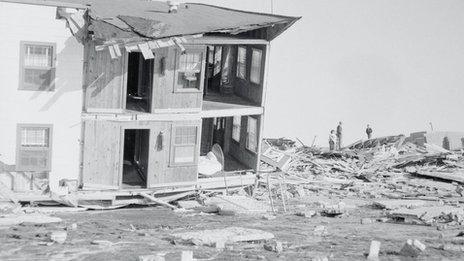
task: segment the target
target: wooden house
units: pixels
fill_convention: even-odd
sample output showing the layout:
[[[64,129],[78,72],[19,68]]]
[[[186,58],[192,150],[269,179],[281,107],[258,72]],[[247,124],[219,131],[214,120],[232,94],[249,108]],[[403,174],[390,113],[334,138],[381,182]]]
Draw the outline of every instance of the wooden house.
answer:
[[[258,170],[263,123],[269,43],[300,18],[249,12],[201,4],[132,0],[0,0],[0,28],[1,40],[0,79],[0,129],[0,185],[16,192],[39,189],[41,182],[46,182],[52,190],[60,191],[60,185],[75,183],[80,191],[95,190],[127,191],[148,190],[164,187],[196,186],[215,178],[199,178],[198,170],[200,161],[213,147],[220,148],[222,168],[218,175],[221,181],[240,182]]]

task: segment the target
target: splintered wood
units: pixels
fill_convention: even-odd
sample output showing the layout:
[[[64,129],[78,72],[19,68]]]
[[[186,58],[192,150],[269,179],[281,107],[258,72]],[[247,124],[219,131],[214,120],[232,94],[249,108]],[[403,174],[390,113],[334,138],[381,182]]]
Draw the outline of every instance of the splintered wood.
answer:
[[[302,146],[298,147],[284,140],[267,140],[268,145],[291,159],[284,169],[278,169],[279,164],[270,164],[266,161],[262,161],[263,170],[260,175],[260,182],[264,188],[270,187],[271,194],[282,198],[289,197],[303,197],[312,193],[338,196],[342,198],[351,197],[370,200],[374,206],[390,210],[401,210],[397,212],[391,212],[389,217],[396,218],[411,217],[411,213],[401,212],[405,209],[426,208],[434,208],[439,204],[464,203],[464,156],[462,152],[446,150],[435,145],[420,146],[404,141],[401,135],[381,138],[367,142],[359,142],[341,151],[330,151],[315,147]],[[436,208],[438,212],[427,211],[427,220],[418,220],[422,223],[439,222],[464,221],[464,214],[459,206],[452,210],[447,205],[443,208]],[[281,184],[285,184],[287,189],[282,193]],[[452,215],[456,218],[444,218]]]

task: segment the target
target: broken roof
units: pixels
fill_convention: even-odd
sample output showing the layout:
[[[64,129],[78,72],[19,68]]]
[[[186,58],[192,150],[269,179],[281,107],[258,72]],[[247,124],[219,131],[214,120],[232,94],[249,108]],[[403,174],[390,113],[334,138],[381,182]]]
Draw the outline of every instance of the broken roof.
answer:
[[[120,40],[129,41],[143,38],[158,39],[179,36],[212,33],[220,33],[237,34],[243,32],[266,28],[266,33],[263,38],[270,41],[279,35],[300,18],[261,13],[250,12],[197,3],[183,3],[179,5],[177,13],[169,13],[169,6],[166,2],[142,0],[36,0],[37,4],[54,3],[65,3],[85,5],[89,8],[90,25],[89,30],[93,32],[96,38],[108,42]],[[29,3],[35,0],[23,0]],[[14,0],[20,2],[21,0]]]

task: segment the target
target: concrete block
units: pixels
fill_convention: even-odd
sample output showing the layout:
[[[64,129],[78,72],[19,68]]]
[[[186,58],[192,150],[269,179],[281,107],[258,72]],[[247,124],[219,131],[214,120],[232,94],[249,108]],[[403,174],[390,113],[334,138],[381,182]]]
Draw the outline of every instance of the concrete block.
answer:
[[[380,251],[380,246],[382,244],[378,241],[372,240],[374,241],[371,241],[368,257],[367,256],[368,260],[378,260],[378,256]]]
[[[191,251],[182,251],[181,256],[181,261],[191,261],[195,260],[193,258],[193,252]]]
[[[61,244],[63,244],[66,240],[67,236],[67,232],[65,231],[53,231],[52,233],[51,231],[50,237],[51,241]]]

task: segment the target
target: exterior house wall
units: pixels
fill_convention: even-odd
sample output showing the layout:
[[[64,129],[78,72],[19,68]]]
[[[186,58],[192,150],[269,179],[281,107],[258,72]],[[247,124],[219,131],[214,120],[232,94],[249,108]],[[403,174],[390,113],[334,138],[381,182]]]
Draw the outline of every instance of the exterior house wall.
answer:
[[[180,53],[178,47],[168,47],[155,50],[154,74],[153,83],[153,95],[152,112],[156,113],[159,112],[198,112],[201,110],[204,82],[202,79],[198,90],[190,90],[187,92],[180,92],[176,91],[175,76],[176,72],[176,60]],[[205,65],[205,56],[203,53],[202,74],[204,77]],[[195,48],[206,48],[200,44],[199,46],[195,46]]]
[[[85,100],[85,109],[88,111],[101,111],[105,112],[110,111],[119,111],[125,108],[125,91],[127,87],[127,53],[125,50],[121,50],[123,55],[116,59],[111,59],[109,52],[107,49],[100,51],[95,50],[96,43],[93,41],[87,41],[85,44],[85,67],[84,78]]]
[[[53,125],[51,167],[49,175],[50,185],[52,189],[57,187],[59,179],[77,179],[79,175],[81,126],[83,47],[71,34],[65,26],[65,20],[56,20],[56,7],[40,6],[0,2],[0,33],[1,37],[0,46],[0,121],[0,180],[11,179],[19,176],[23,173],[15,173],[17,124],[26,123]],[[51,91],[32,91],[18,90],[20,65],[20,41],[46,42],[56,44],[56,60],[55,89]]]
[[[122,186],[122,178],[124,146],[124,132],[128,129],[148,129],[150,132],[149,137],[147,183],[147,187],[155,187],[164,184],[169,184],[181,182],[195,182],[197,179],[197,170],[198,156],[200,151],[201,123],[201,119],[194,120],[164,121],[153,120],[147,121],[121,121],[85,120],[84,154],[83,163],[83,178],[82,180],[84,188],[116,189]],[[196,157],[195,162],[187,165],[173,165],[170,163],[173,138],[173,128],[176,126],[186,126],[197,126],[197,144],[195,153]]]

